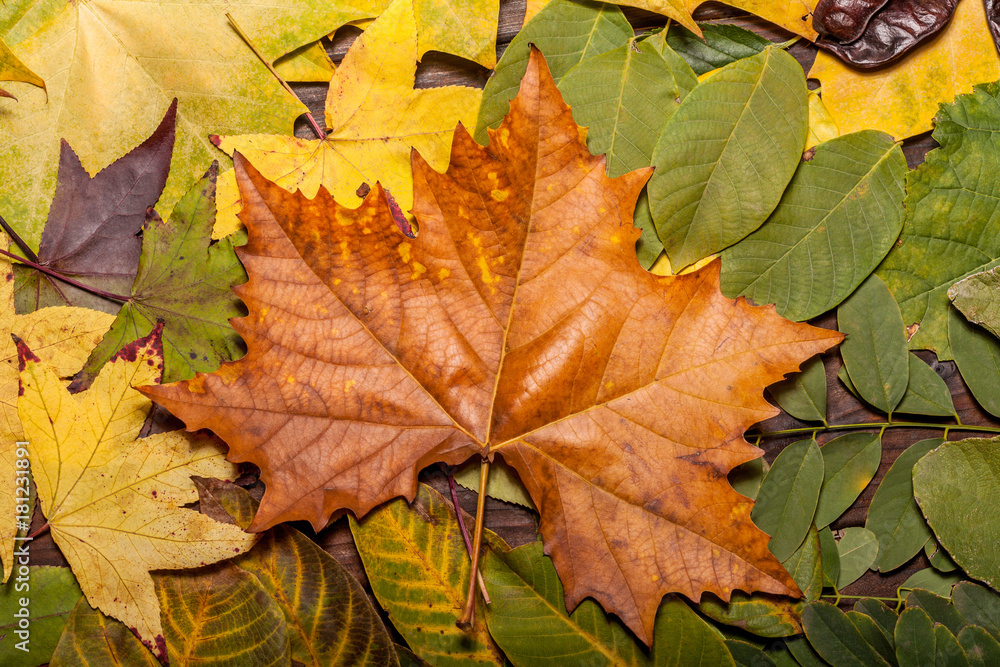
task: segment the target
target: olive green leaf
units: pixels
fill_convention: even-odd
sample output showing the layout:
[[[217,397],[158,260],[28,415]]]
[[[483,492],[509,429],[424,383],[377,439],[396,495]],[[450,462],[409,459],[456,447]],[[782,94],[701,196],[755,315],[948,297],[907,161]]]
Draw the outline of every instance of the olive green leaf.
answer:
[[[933,568],[923,568],[912,575],[898,588],[903,591],[918,589],[923,589],[944,597],[950,596],[953,586],[962,580],[962,575],[955,573],[941,573]]]
[[[726,639],[725,643],[737,667],[775,667],[775,663],[771,659],[763,650],[749,643],[743,641],[731,639]]]
[[[968,321],[955,308],[950,308],[948,316],[948,336],[954,360],[971,392],[981,406],[988,412],[996,416],[1000,416],[1000,341],[978,326]]]
[[[944,549],[934,540],[929,540],[924,547],[924,553],[933,568],[943,573],[952,572],[957,569],[957,566]]]
[[[818,599],[822,593],[824,573],[821,554],[821,547],[818,533],[815,526],[811,526],[805,539],[796,551],[787,559],[782,564],[802,591],[804,600],[810,601]]]
[[[783,381],[768,387],[768,391],[781,408],[797,419],[804,421],[820,421],[826,424],[827,398],[826,369],[821,356],[817,356],[802,364],[802,371]],[[723,280],[725,280],[726,265],[724,261],[723,266]]]
[[[841,589],[849,585],[861,577],[872,565],[878,555],[878,542],[875,536],[870,530],[859,527],[850,527],[843,530],[843,534],[838,543],[838,558],[840,566],[840,571],[837,581],[837,588]]]
[[[887,572],[900,566],[918,553],[923,546],[932,536],[913,496],[912,470],[915,463],[928,452],[942,444],[945,440],[936,438],[917,442],[900,454],[885,475],[870,503],[865,527],[874,533],[879,543],[879,551],[875,566],[878,571]]]
[[[729,473],[728,478],[734,489],[740,494],[752,499],[756,499],[761,484],[769,469],[769,466],[764,458],[760,457],[747,462],[736,467]]]
[[[663,251],[663,246],[657,235],[649,208],[648,187],[644,187],[637,200],[633,223],[635,227],[641,230],[641,237],[636,243],[636,249],[638,261],[643,268],[649,270],[661,255]]]
[[[488,632],[484,618],[485,608],[481,596],[477,596],[475,623],[470,632],[457,628],[455,622],[465,604],[471,565],[452,505],[433,489],[421,483],[412,507],[402,498],[376,508],[359,522],[351,518],[351,530],[375,596],[387,613],[392,623],[416,654],[434,666],[504,664],[502,654]],[[499,538],[487,533],[483,541],[500,543]]]
[[[799,613],[801,604],[784,597],[761,594],[748,595],[737,590],[732,595],[728,604],[711,596],[704,596],[697,608],[704,615],[720,623],[738,628],[762,637],[787,637],[801,632]]]
[[[900,238],[877,271],[887,284],[900,305],[906,326],[919,324],[909,341],[910,349],[932,348],[942,360],[951,359],[947,332],[948,290],[956,282],[970,275],[992,268],[1000,257],[1000,215],[993,202],[1000,196],[1000,170],[993,167],[1000,137],[1000,83],[977,85],[971,94],[957,96],[954,103],[941,106],[935,119],[934,137],[941,146],[927,154],[925,162],[907,176],[906,218]]]
[[[651,667],[736,667],[721,635],[702,619],[678,596],[672,595],[664,598],[657,613],[655,628],[659,630],[659,635],[654,629],[654,642],[651,652]]]
[[[280,608],[268,595],[256,577],[230,563],[223,563],[204,568],[153,575],[160,606],[168,659],[173,664],[199,663],[230,667],[252,664],[264,666],[289,664],[290,651],[286,625]]]
[[[844,363],[854,387],[863,399],[882,412],[893,413],[904,395],[909,381],[909,358],[905,333],[899,308],[889,290],[878,276],[872,275],[837,309],[838,329],[847,336],[840,348]]]
[[[775,460],[761,484],[751,516],[756,525],[771,536],[768,549],[781,561],[787,560],[803,541],[811,527],[824,475],[823,458],[815,440],[802,440],[787,446]]]
[[[937,595],[930,591],[918,588],[910,591],[906,596],[905,603],[907,608],[919,607],[925,611],[934,623],[946,625],[956,636],[967,623],[965,619],[954,605],[951,599]]]
[[[25,573],[19,573],[0,588],[0,654],[4,667],[35,667],[50,661],[68,617],[82,593],[70,569],[65,567],[29,566]],[[21,599],[28,599],[27,616],[23,615]],[[22,642],[27,651],[16,647]],[[23,618],[27,627],[21,627]]]
[[[890,665],[896,665],[894,640],[891,636],[887,636],[882,629],[872,618],[861,612],[854,610],[846,612],[846,616],[859,632],[866,642]]]
[[[778,314],[796,321],[806,320],[832,309],[854,291],[886,256],[899,234],[903,221],[904,176],[907,168],[901,148],[887,135],[874,131],[862,131],[833,139],[816,146],[813,158],[800,164],[774,212],[761,227],[723,253],[722,290],[728,296],[742,295],[761,305],[775,302]]]
[[[213,372],[224,362],[240,358],[245,351],[242,340],[229,323],[229,319],[246,315],[242,302],[232,294],[232,287],[246,281],[246,274],[234,251],[234,246],[244,243],[245,231],[212,244],[212,231],[215,221],[215,193],[218,164],[213,162],[212,167],[177,204],[168,223],[154,215],[148,216],[142,231],[143,239],[138,271],[130,292],[131,300],[123,305],[109,331],[91,354],[77,380],[78,384],[87,385],[111,357],[127,343],[149,334],[159,320],[163,320],[164,383],[193,378],[196,372]]]
[[[67,617],[63,631],[50,663],[50,667],[73,667],[81,665],[119,665],[131,667],[161,667],[160,663],[133,633],[121,622],[106,616],[98,610],[91,607],[87,600],[81,597]]]
[[[862,598],[855,603],[854,610],[855,611],[865,615],[874,621],[888,642],[894,645],[894,632],[898,617],[897,613],[888,607],[881,601],[871,598]]]
[[[1000,514],[986,508],[996,508],[1000,503],[1000,487],[997,483],[1000,473],[1000,439],[969,439],[961,441],[945,443],[919,460],[913,467],[913,483],[914,495],[927,521],[941,545],[946,549],[951,557],[965,572],[995,589],[1000,585],[1000,554],[995,547],[1000,541]]]
[[[982,627],[996,639],[1000,640],[1000,597],[993,591],[973,582],[963,581],[954,587],[952,591],[952,599],[956,608],[969,623]]]
[[[896,409],[898,413],[946,417],[957,415],[950,391],[941,376],[915,354],[911,352],[909,356],[909,379],[906,391]]]
[[[490,472],[487,484],[487,495],[496,499],[516,504],[534,510],[535,507],[527,491],[524,487],[515,469],[498,456],[490,467]],[[464,487],[478,492],[480,479],[480,460],[474,459],[455,469],[453,475],[456,482]]]
[[[815,525],[819,528],[825,527],[841,516],[856,500],[877,472],[881,459],[881,440],[878,434],[862,433],[855,433],[836,438],[820,447],[824,465],[824,479],[814,519]]]
[[[835,587],[839,578],[840,572],[840,567],[838,545],[836,540],[830,528],[826,527],[818,531],[820,543],[822,563],[824,572],[824,585],[830,587]]]
[[[665,127],[654,152],[652,164],[657,168],[649,182],[650,208],[658,235],[675,272],[733,244],[760,226],[774,210],[800,159],[808,128],[807,90],[802,68],[788,53],[770,46],[760,54],[728,65],[711,75],[686,96]]]
[[[916,667],[935,667],[935,650],[936,644],[933,623],[927,614],[919,608],[907,608],[900,615],[895,627],[894,638],[897,659],[900,665]]]
[[[784,654],[780,652],[772,656],[783,667],[824,667],[828,664],[819,655],[806,638],[805,635],[783,640],[787,651],[793,658],[788,662],[778,661],[779,656],[784,658]]]
[[[678,23],[672,23],[667,33],[666,43],[688,63],[698,76],[741,59],[752,57],[774,43],[752,31],[730,24],[698,23],[702,33],[701,39]]]
[[[1000,642],[980,627],[973,625],[968,625],[956,637],[969,662],[970,667],[987,667],[1000,664]]]
[[[485,144],[487,140],[486,128],[497,128],[509,110],[509,103],[515,96],[527,67],[530,45],[536,46],[544,55],[554,81],[558,84],[572,67],[584,60],[627,44],[633,36],[633,31],[618,6],[595,2],[567,0],[552,0],[522,28],[509,44],[484,89],[474,137],[480,143]]]
[[[862,634],[846,615],[834,606],[823,602],[813,602],[806,605],[802,613],[803,628],[810,643],[824,660],[833,665],[842,666],[870,667],[874,666],[889,667],[889,663],[867,642]]]
[[[949,288],[948,295],[952,302],[966,317],[970,321],[984,327],[995,336],[1000,337],[1000,268],[996,268],[975,274],[956,283]]]
[[[950,667],[969,667],[969,661],[964,651],[954,635],[946,626],[935,624],[934,630],[935,642],[935,653],[934,657],[936,665],[947,665]]]

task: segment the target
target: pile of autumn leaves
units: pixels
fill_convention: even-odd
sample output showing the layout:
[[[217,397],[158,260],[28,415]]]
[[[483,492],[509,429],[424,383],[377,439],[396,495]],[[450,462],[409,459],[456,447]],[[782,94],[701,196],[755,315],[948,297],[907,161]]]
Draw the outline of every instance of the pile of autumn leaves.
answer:
[[[839,457],[849,462],[870,458],[873,441],[824,445],[809,440],[789,447],[763,481],[734,491],[725,478],[735,467],[758,459],[742,436],[774,412],[762,390],[841,340],[840,334],[789,320],[804,321],[840,305],[840,326],[855,344],[846,344],[844,381],[865,401],[889,415],[955,413],[939,376],[906,349],[908,344],[953,356],[984,408],[997,411],[1000,376],[973,368],[983,353],[1000,360],[1000,343],[972,325],[949,302],[949,294],[969,319],[995,329],[995,274],[979,272],[998,260],[989,197],[998,191],[989,147],[1000,123],[1000,89],[990,84],[940,111],[935,137],[942,145],[908,181],[902,152],[888,135],[868,130],[841,136],[798,64],[780,48],[728,28],[706,28],[707,44],[677,28],[637,38],[617,7],[554,0],[514,39],[483,94],[460,87],[413,91],[413,74],[428,18],[399,0],[388,7],[353,46],[334,80],[327,101],[328,136],[317,140],[224,134],[211,139],[237,166],[178,189],[178,166],[196,164],[206,147],[178,135],[175,105],[148,139],[91,179],[70,144],[60,145],[59,180],[38,250],[16,248],[29,261],[95,289],[80,289],[32,268],[6,264],[4,440],[28,442],[40,510],[84,594],[69,616],[51,664],[108,660],[109,643],[93,641],[95,626],[114,638],[113,650],[154,665],[154,654],[182,665],[188,659],[395,664],[414,657],[394,644],[358,584],[331,557],[296,530],[278,524],[308,519],[318,531],[344,508],[366,520],[350,522],[373,589],[395,627],[424,661],[460,654],[469,664],[589,655],[598,660],[685,664],[696,654],[711,665],[769,657],[750,643],[723,639],[673,592],[697,601],[707,591],[732,605],[706,599],[702,612],[762,636],[800,637],[796,651],[817,650],[830,661],[843,646],[866,664],[891,664],[927,649],[913,643],[936,620],[949,634],[931,629],[941,652],[996,654],[996,624],[981,610],[1000,606],[989,590],[969,583],[956,587],[951,600],[913,592],[898,618],[878,604],[845,615],[814,599],[838,578],[833,561],[863,570],[890,566],[873,521],[877,554],[858,568],[854,534],[835,545],[827,527],[860,493],[839,507],[822,480]],[[459,464],[478,453],[496,454],[516,469],[541,517],[542,542],[512,550],[489,534],[482,569],[490,606],[477,602],[477,620],[469,633],[453,627],[471,572],[453,507],[418,483],[415,474],[434,462]],[[925,524],[915,551],[939,542],[968,573],[992,585],[995,563],[961,540],[962,520],[938,517],[929,493],[920,504],[937,540]],[[825,422],[825,376],[815,360],[805,373],[771,392],[784,408],[801,419]],[[193,429],[209,428],[227,444],[229,461],[254,461],[268,488],[258,509],[213,436],[157,429],[147,419],[153,398]],[[64,572],[40,571],[39,619],[67,613],[76,585]],[[809,515],[774,522],[806,489],[781,479],[808,480]],[[27,531],[8,524],[0,536],[5,576],[11,575],[14,538]],[[420,233],[414,239],[386,192],[406,211],[413,210]],[[906,518],[918,511],[912,485],[898,495]],[[0,516],[14,516],[18,498],[1,493]],[[362,202],[357,184],[380,181]],[[722,258],[683,276],[662,275]],[[176,203],[165,222],[151,209]],[[2,456],[13,480],[13,448]]]

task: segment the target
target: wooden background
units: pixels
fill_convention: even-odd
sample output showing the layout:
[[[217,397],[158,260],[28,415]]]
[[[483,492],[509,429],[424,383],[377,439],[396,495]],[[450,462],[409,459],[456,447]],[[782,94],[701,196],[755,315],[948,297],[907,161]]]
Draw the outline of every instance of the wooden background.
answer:
[[[882,462],[877,475],[851,509],[832,525],[834,529],[864,525],[868,505],[880,481],[897,456],[911,444],[922,439],[941,436],[941,430],[889,429],[884,434]],[[483,87],[491,71],[454,56],[432,52],[427,54],[417,70],[416,87],[421,88],[456,84]],[[512,546],[518,546],[536,539],[537,515],[515,505],[487,499],[486,526],[496,532]],[[829,399],[828,420],[832,425],[884,421],[884,416],[869,410],[850,395],[836,377],[841,362],[836,353],[826,355]],[[370,593],[370,588],[345,519],[340,519],[316,535],[306,523],[296,524],[297,528],[310,535],[359,579]],[[964,424],[1000,426],[999,422],[981,410],[970,395],[953,362],[938,362],[932,353],[919,352],[944,378],[952,392],[954,402]],[[694,13],[698,21],[733,23],[752,30],[774,41],[783,42],[795,36],[754,16],[715,2],[707,2]],[[894,596],[897,587],[916,571],[930,566],[923,553],[889,576],[870,572],[841,592],[848,595]],[[498,58],[520,28],[524,12],[524,0],[501,0],[497,50]],[[32,565],[68,565],[47,532],[32,543]],[[298,95],[322,125],[327,86],[319,84],[292,84]],[[903,149],[911,168],[922,162],[927,151],[936,146],[928,133],[904,142]],[[333,60],[339,63],[360,30],[346,26],[325,44]],[[649,30],[664,27],[665,17],[625,7],[625,14],[637,30]],[[808,72],[817,50],[808,41],[800,40],[788,50]],[[809,426],[783,414],[760,425],[761,430],[770,431]],[[420,478],[447,496],[448,484],[446,475],[435,467],[423,472]],[[802,437],[765,438],[761,443],[770,462],[785,445]],[[470,515],[475,513],[477,494],[459,487],[459,502]],[[812,321],[818,326],[836,328],[836,317],[831,313]],[[296,136],[315,138],[307,123],[301,119],[296,123]],[[950,439],[972,437],[971,433],[951,432]],[[31,530],[41,527],[43,519],[36,513]],[[264,489],[258,481],[251,489],[258,498]],[[844,432],[820,435],[821,444]],[[855,600],[841,602],[849,608]]]

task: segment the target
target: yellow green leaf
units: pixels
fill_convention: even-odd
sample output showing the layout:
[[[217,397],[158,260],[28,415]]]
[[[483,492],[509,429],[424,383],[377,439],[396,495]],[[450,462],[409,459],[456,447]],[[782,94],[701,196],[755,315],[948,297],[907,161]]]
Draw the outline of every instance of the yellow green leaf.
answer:
[[[143,642],[163,656],[159,605],[149,571],[191,568],[229,558],[250,549],[257,538],[234,526],[222,523],[180,506],[198,499],[190,475],[233,478],[237,469],[225,461],[215,439],[174,431],[136,440],[151,403],[131,387],[158,382],[163,367],[159,325],[150,336],[130,344],[105,366],[87,391],[71,396],[55,371],[43,363],[23,342],[18,342],[21,392],[18,407],[40,504],[55,542],[65,556],[90,604],[134,629]]]
[[[444,171],[448,164],[453,132],[458,121],[471,128],[475,125],[481,90],[458,86],[413,90],[418,54],[418,36],[412,0],[397,0],[356,40],[333,77],[327,97],[325,119],[329,132],[325,140],[269,135],[221,136],[218,145],[229,154],[238,151],[266,177],[292,192],[300,190],[309,198],[314,198],[321,185],[339,202],[353,208],[361,203],[356,191],[363,182],[372,187],[379,180],[406,212],[413,204],[410,152],[415,148],[434,170]],[[218,216],[213,236],[220,238],[241,227],[235,215],[241,208],[233,170],[220,175],[217,198]]]
[[[812,10],[816,4],[816,0],[790,0],[783,2],[772,0],[720,0],[725,4],[754,14],[791,32],[811,40],[818,34],[812,28]],[[632,6],[666,16],[682,25],[689,30],[700,36],[701,32],[691,15],[696,8],[703,4],[705,0],[616,0],[614,4]]]
[[[287,81],[302,82],[328,83],[336,70],[335,66],[321,42],[317,41],[297,49],[277,60],[274,64],[275,69],[280,76]]]
[[[834,119],[826,107],[818,90],[810,90],[808,94],[808,124],[809,130],[805,149],[811,148],[821,143],[840,136],[839,130]]]
[[[881,130],[900,140],[932,129],[932,120],[940,104],[950,102],[956,95],[972,92],[973,84],[1000,79],[1000,61],[986,22],[982,2],[961,2],[958,6],[950,23],[939,35],[895,64],[874,71],[858,71],[823,51],[819,52],[809,75],[822,83],[822,98],[840,132],[846,134],[865,129]]]
[[[32,84],[40,87],[44,89],[45,85],[43,80],[22,63],[1,38],[0,41],[0,81],[18,81]],[[13,98],[13,95],[0,88],[0,96],[9,97]]]
[[[160,663],[124,625],[111,619],[89,605],[85,598],[81,598],[69,615],[66,625],[50,663],[50,667],[76,667],[80,665],[118,665],[130,667],[160,667]]]

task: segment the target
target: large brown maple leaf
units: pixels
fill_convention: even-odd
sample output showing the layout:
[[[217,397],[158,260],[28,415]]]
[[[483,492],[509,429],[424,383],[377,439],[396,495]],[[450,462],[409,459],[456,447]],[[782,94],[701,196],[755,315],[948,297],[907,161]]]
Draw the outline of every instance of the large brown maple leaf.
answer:
[[[509,115],[483,148],[460,126],[455,135],[449,170],[440,175],[414,154],[416,240],[398,230],[379,187],[356,210],[339,206],[324,189],[312,200],[273,185],[237,156],[236,165],[250,243],[240,250],[250,281],[236,290],[250,312],[233,324],[248,344],[247,357],[189,381],[143,390],[194,429],[211,428],[229,444],[231,460],[256,462],[268,487],[253,527],[260,530],[283,520],[307,519],[320,529],[339,508],[361,515],[394,496],[414,497],[417,471],[436,460],[456,464],[479,452],[498,453],[516,467],[541,514],[541,533],[565,586],[568,607],[590,595],[619,616],[648,644],[660,597],[675,591],[697,600],[707,590],[727,600],[734,589],[798,595],[797,586],[767,548],[768,537],[750,522],[751,501],[732,490],[726,473],[762,453],[741,437],[747,427],[778,412],[763,400],[763,388],[842,339],[839,333],[783,320],[771,307],[755,307],[720,295],[718,263],[684,277],[658,277],[643,270],[635,258],[632,211],[649,169],[608,179],[603,157],[591,156],[540,55],[535,51]]]

